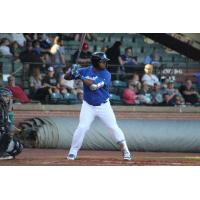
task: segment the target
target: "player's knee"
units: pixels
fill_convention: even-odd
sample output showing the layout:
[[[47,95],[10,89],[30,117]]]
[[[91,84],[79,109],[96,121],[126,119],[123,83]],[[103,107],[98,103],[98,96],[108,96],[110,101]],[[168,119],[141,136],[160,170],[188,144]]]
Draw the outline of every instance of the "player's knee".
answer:
[[[119,130],[119,127],[116,125],[110,125],[109,128],[111,131],[115,131]]]
[[[88,131],[90,127],[91,126],[84,124],[82,124],[78,126],[78,130],[83,131]]]

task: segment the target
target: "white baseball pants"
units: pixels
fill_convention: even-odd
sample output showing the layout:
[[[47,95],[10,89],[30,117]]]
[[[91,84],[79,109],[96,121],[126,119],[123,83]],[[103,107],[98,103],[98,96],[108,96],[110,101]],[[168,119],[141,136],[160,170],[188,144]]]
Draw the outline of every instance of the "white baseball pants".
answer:
[[[92,123],[96,116],[100,118],[103,123],[107,126],[111,135],[117,143],[119,143],[126,140],[122,131],[119,127],[118,127],[114,113],[112,109],[109,101],[99,106],[93,106],[88,104],[87,102],[83,101],[83,102],[80,114],[79,124],[77,128],[74,133],[70,150],[69,154],[74,154],[76,157],[78,152],[81,147],[85,134],[89,129]]]

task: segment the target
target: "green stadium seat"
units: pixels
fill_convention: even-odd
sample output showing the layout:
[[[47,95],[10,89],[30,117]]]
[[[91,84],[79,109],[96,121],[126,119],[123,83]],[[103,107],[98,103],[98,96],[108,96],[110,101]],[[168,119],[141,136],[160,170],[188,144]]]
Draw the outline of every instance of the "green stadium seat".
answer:
[[[111,93],[109,97],[110,101],[111,104],[114,105],[123,105],[123,101],[121,100],[120,96],[119,96],[115,94],[113,94]]]

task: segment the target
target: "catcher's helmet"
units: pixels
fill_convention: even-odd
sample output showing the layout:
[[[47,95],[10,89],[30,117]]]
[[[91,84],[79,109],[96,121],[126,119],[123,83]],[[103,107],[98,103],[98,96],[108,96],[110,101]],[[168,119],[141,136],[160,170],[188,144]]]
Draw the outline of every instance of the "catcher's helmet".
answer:
[[[109,60],[104,52],[96,52],[92,54],[91,61],[94,66],[98,66],[98,63],[101,61],[106,61],[106,62],[110,60],[110,58]]]
[[[7,104],[11,101],[9,99],[9,102],[6,101],[4,97],[12,97],[13,96],[11,91],[9,89],[5,88],[0,88],[0,103]]]
[[[5,88],[0,88],[0,95],[1,97],[5,96],[8,97],[12,97],[12,93],[9,89]]]

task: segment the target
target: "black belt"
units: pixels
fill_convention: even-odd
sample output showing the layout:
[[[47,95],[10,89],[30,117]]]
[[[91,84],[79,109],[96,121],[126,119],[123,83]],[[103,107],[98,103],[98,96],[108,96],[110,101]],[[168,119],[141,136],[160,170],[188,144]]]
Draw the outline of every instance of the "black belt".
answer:
[[[108,102],[108,100],[105,101],[99,104],[94,104],[96,105],[93,104],[91,104],[87,103],[90,105],[95,106],[99,106]]]

